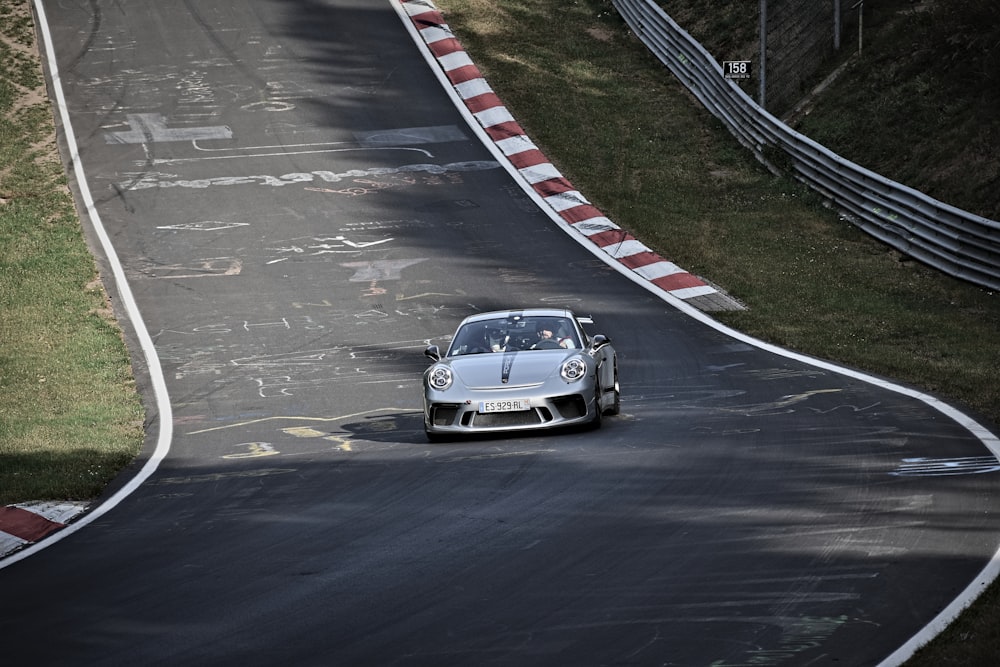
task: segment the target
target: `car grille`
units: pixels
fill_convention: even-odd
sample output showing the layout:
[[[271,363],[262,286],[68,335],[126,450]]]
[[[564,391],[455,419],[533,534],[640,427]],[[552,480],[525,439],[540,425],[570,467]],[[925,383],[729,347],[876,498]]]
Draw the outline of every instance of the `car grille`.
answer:
[[[467,413],[475,416],[470,425],[473,428],[479,427],[483,428],[488,427],[511,426],[527,426],[536,425],[543,422],[536,409],[523,411],[500,413],[487,413],[483,414],[475,413]]]

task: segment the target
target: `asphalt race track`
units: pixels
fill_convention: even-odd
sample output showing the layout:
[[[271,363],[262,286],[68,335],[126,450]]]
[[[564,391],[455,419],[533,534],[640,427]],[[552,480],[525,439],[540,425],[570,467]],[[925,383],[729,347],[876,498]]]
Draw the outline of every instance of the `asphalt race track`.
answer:
[[[698,321],[621,274],[554,224],[466,124],[390,0],[163,0],[148,3],[44,0],[44,7],[86,184],[142,314],[131,343],[145,330],[155,346],[169,398],[170,451],[145,483],[88,526],[0,571],[5,651],[37,665],[786,665],[877,665],[918,634],[989,566],[1000,541],[997,460],[977,437],[926,401],[752,345]],[[595,319],[591,332],[608,334],[619,351],[623,410],[600,429],[429,445],[421,429],[420,382],[426,343],[445,341],[461,317],[481,310],[534,305],[568,306]],[[158,435],[157,404],[150,398],[150,439],[142,463],[151,459]]]

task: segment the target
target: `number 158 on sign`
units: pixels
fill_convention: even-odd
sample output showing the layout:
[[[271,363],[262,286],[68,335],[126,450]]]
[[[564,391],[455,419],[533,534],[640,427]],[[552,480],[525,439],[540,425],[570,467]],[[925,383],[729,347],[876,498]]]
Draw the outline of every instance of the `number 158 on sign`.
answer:
[[[724,77],[728,79],[747,79],[751,78],[751,61],[724,61],[723,66]]]

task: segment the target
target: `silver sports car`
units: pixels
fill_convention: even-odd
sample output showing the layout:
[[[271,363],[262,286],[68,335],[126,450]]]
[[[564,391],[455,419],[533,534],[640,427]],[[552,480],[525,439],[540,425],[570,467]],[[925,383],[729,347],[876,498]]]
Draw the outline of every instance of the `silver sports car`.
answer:
[[[424,414],[425,430],[430,440],[455,435],[556,427],[588,423],[595,428],[601,426],[602,414],[618,414],[620,399],[616,353],[609,339],[602,335],[588,336],[581,323],[592,323],[588,318],[581,318],[566,310],[536,308],[532,309],[490,312],[470,316],[461,322],[444,356],[437,345],[428,346],[424,354],[435,362],[424,372]]]

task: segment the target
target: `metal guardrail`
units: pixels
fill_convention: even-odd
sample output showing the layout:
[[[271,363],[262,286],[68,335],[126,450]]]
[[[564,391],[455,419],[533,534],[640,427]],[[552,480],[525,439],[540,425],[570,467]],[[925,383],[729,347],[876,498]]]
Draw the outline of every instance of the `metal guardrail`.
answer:
[[[798,179],[825,197],[851,221],[863,230],[898,251],[950,275],[993,290],[1000,290],[1000,223],[953,207],[863,168],[796,132],[762,108],[734,83],[724,78],[722,68],[710,54],[651,0],[613,0],[613,5],[636,35],[667,68],[763,163],[774,169],[773,158],[779,154]]]

